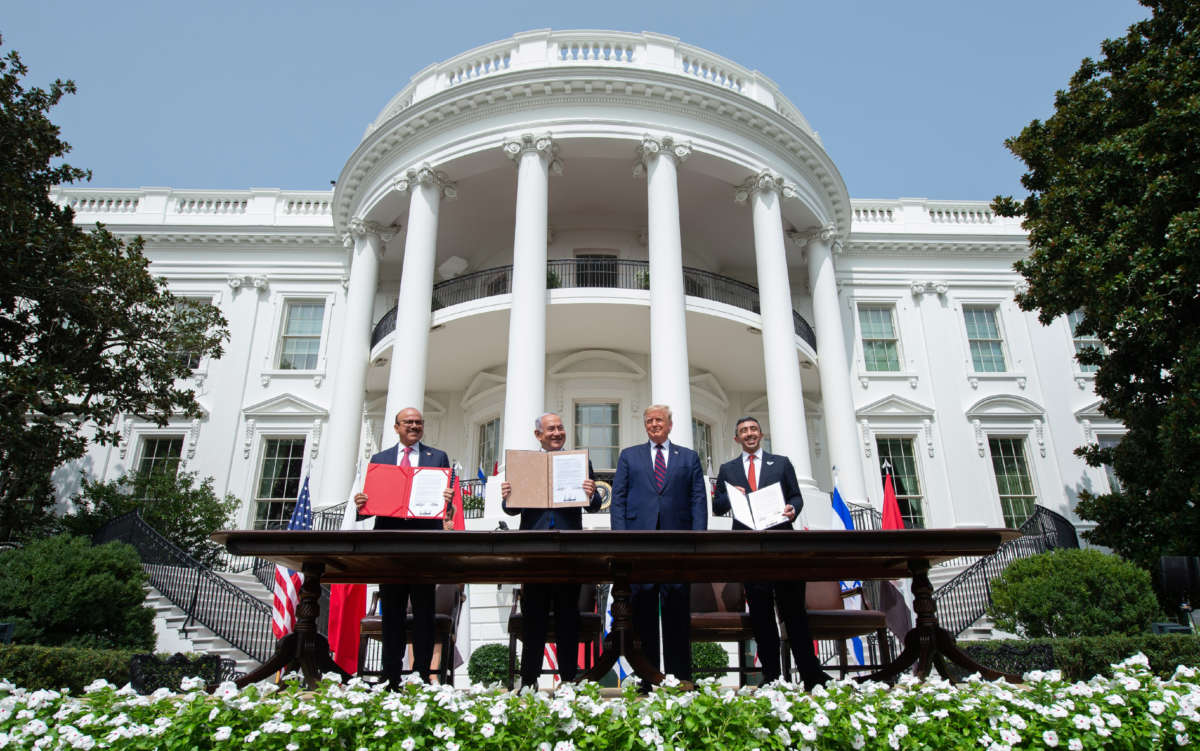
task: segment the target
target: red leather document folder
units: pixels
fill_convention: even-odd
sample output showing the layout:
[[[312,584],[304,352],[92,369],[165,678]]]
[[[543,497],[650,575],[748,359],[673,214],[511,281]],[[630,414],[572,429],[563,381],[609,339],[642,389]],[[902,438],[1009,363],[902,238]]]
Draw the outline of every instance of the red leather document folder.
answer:
[[[439,494],[435,503],[430,499],[423,505],[416,503],[410,504],[414,482],[432,478],[417,478],[417,474],[434,473],[440,476],[442,488],[448,484],[451,472],[450,468],[434,467],[404,467],[394,465],[372,463],[368,465],[363,491],[369,498],[361,510],[361,514],[406,518],[444,519],[445,515],[445,506]]]

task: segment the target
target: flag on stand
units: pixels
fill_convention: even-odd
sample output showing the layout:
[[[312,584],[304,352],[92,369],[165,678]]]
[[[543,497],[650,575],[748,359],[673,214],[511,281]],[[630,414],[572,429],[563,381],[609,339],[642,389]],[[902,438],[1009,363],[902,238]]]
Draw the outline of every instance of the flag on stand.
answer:
[[[367,599],[367,585],[362,583],[331,585],[328,626],[328,638],[335,662],[348,673],[354,674],[358,668],[361,621],[365,614]],[[352,500],[345,503],[346,507],[340,529],[347,530],[372,528],[373,522],[369,520],[358,522],[356,506]],[[361,475],[354,482],[353,488],[361,487]],[[360,459],[359,475],[363,472]]]
[[[605,641],[612,628],[613,615],[612,612],[612,602],[611,587],[609,586],[607,590],[603,590],[605,603],[604,637]],[[619,686],[633,671],[627,662],[625,657],[621,656],[616,661],[615,667]]]
[[[844,501],[835,484],[831,498],[831,504],[835,515],[840,521],[845,530],[854,530],[853,518],[848,507]],[[855,636],[849,639],[852,654],[858,665],[865,664],[863,643],[860,637]],[[843,607],[847,610],[862,610],[862,597],[860,593],[847,597],[843,597]],[[856,580],[852,581],[841,580],[840,586],[843,593],[856,590],[861,592],[861,581]]]
[[[465,523],[461,483],[458,472],[454,472],[453,487],[453,493],[451,501],[451,506],[453,510],[453,530],[466,530]]]
[[[282,638],[292,632],[295,626],[295,613],[303,580],[302,574],[277,564],[275,571],[275,579],[273,592],[272,631],[276,639]],[[311,530],[313,517],[309,489],[309,477],[306,475],[287,527],[288,530]]]
[[[911,628],[911,612],[903,592],[895,582],[886,581],[881,584],[881,602],[879,606],[884,610],[889,629],[902,641]],[[895,492],[891,465],[885,461],[884,466],[885,473],[883,502],[882,525],[884,530],[903,530],[904,526]]]
[[[544,672],[557,671],[558,669],[557,649],[555,644],[547,643],[544,648],[544,663],[543,668]],[[555,672],[553,676],[553,681],[558,683],[560,676]]]
[[[477,477],[481,483],[481,490],[486,488],[487,477],[484,472],[481,463],[477,470]]]

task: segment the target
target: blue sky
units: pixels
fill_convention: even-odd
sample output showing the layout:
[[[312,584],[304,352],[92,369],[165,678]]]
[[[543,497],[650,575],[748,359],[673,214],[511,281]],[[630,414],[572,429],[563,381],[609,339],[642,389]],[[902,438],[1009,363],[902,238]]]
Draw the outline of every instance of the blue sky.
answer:
[[[9,0],[0,16],[3,51],[18,50],[31,70],[29,84],[42,85],[56,77],[75,79],[80,91],[52,112],[73,148],[70,163],[93,170],[95,187],[250,188],[327,189],[379,110],[418,70],[474,47],[531,28],[601,28],[665,33],[717,53],[773,78],[818,131],[855,198],[989,199],[999,193],[1020,193],[1021,165],[1002,145],[1032,119],[1051,114],[1053,98],[1085,56],[1098,56],[1100,40],[1120,35],[1149,11],[1131,0],[1046,0],[899,2],[629,2],[377,2],[227,2],[175,3],[122,0],[116,3]]]

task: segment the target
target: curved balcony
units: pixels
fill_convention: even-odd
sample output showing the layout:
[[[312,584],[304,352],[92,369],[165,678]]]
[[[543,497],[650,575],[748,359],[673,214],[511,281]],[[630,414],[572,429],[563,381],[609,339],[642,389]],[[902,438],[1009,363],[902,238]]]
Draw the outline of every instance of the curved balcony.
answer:
[[[649,264],[645,261],[613,259],[567,259],[548,261],[547,266],[547,288],[568,288],[649,289]],[[472,273],[435,284],[432,295],[432,309],[436,310],[488,297],[511,293],[512,266],[501,266]],[[698,269],[683,267],[685,295],[726,304],[760,314],[758,292],[756,288],[739,281]],[[395,330],[397,308],[393,307],[374,325],[371,336],[371,348]],[[816,336],[810,324],[793,309],[794,332],[816,350]]]

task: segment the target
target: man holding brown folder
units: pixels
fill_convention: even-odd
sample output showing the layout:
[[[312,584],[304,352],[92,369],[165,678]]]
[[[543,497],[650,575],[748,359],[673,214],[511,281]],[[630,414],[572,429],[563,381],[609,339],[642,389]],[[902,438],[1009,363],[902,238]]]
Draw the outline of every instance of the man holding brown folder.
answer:
[[[400,684],[403,659],[407,644],[406,624],[407,606],[411,598],[414,628],[413,639],[413,669],[426,682],[430,682],[430,670],[435,638],[435,584],[384,583],[379,585],[381,601],[380,612],[382,623],[382,673],[392,688]],[[450,467],[447,453],[420,443],[424,424],[422,412],[410,406],[396,414],[394,428],[399,438],[399,444],[372,456],[369,463],[401,466]],[[443,519],[406,519],[376,515],[374,529],[435,530],[443,529]],[[361,512],[369,497],[361,491],[354,496],[355,505]],[[450,493],[446,491],[443,498],[448,498]]]
[[[555,613],[555,636],[560,680],[573,681],[578,673],[578,644],[580,587],[579,583],[559,584],[539,584],[527,583],[522,586],[521,605],[523,620],[521,639],[524,645],[521,662],[521,686],[536,687],[541,670],[546,639],[547,624],[551,607]],[[580,507],[562,508],[510,508],[507,503],[513,489],[510,482],[501,484],[502,509],[509,515],[521,514],[520,530],[548,530],[555,529],[578,530],[582,528],[582,516]],[[544,452],[562,451],[566,440],[566,432],[560,415],[547,412],[535,421],[535,434]],[[600,510],[601,497],[596,490],[592,468],[589,460],[587,477],[581,487],[589,500],[588,511]]]

